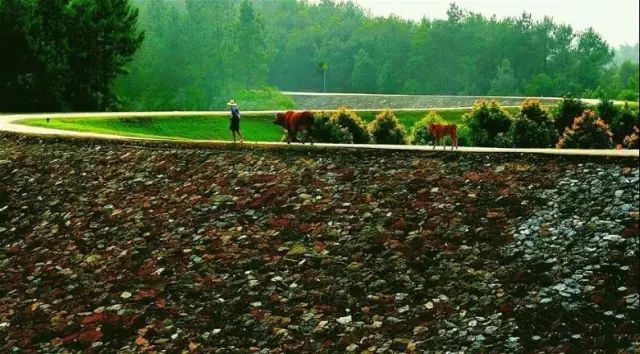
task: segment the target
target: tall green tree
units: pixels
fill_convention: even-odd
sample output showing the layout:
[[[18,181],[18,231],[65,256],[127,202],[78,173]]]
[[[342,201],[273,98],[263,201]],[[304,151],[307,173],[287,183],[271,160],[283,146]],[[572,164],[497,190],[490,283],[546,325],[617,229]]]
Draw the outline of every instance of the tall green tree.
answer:
[[[1,25],[3,51],[5,63],[0,72],[2,79],[0,86],[0,111],[35,111],[100,110],[116,108],[117,100],[113,93],[112,84],[116,76],[125,72],[124,67],[143,40],[143,34],[136,29],[137,10],[131,7],[127,0],[1,0],[0,5]]]
[[[498,68],[496,76],[491,82],[491,88],[489,91],[489,95],[514,95],[518,94],[518,83],[516,79],[510,62],[508,59],[504,59]]]
[[[130,5],[128,0],[74,0],[69,3],[68,8],[70,21],[67,27],[68,34],[67,41],[69,48],[69,66],[71,73],[67,90],[68,101],[73,110],[102,110],[115,107],[117,99],[112,90],[113,81],[118,75],[126,73],[125,65],[130,61],[132,56],[140,46],[144,38],[144,34],[138,31],[136,26],[138,11]]]
[[[124,107],[129,110],[174,110],[188,108],[189,104],[185,90],[191,83],[184,70],[190,62],[190,56],[185,44],[188,40],[185,30],[186,21],[185,14],[172,3],[165,1],[137,1],[133,3],[140,8],[139,21],[145,32],[145,39],[129,66],[129,74],[118,77],[115,87]]]
[[[241,87],[248,88],[256,88],[266,83],[269,55],[267,48],[265,28],[261,16],[257,15],[251,3],[247,0],[243,0],[240,5],[238,29],[239,29],[237,49],[234,53],[236,61],[239,65],[236,77],[238,83]]]
[[[577,63],[572,73],[579,86],[588,87],[600,81],[603,74],[603,70],[604,66],[612,61],[614,53],[603,39],[591,28],[589,28],[579,36],[575,51],[575,55],[577,59]]]
[[[285,90],[322,92],[325,71],[318,70],[318,63],[327,63],[326,79],[329,91],[428,94],[511,95],[520,93],[539,96],[584,96],[633,97],[637,92],[637,83],[630,65],[611,66],[611,48],[594,30],[576,32],[571,26],[555,22],[549,17],[537,20],[527,13],[511,18],[487,17],[452,4],[445,19],[425,19],[410,21],[393,16],[376,17],[354,3],[334,0],[308,1],[284,0],[203,1],[199,0],[135,0],[141,7],[140,24],[149,36],[131,64],[131,74],[118,79],[118,93],[127,99],[127,108],[148,107],[156,109],[205,109],[223,106],[229,95],[243,89],[252,89],[267,85]]]

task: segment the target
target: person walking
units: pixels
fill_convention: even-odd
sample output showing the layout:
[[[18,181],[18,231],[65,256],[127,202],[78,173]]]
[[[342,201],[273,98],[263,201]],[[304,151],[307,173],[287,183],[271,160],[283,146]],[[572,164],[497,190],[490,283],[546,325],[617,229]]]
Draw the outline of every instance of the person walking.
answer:
[[[236,132],[240,138],[240,143],[244,143],[244,139],[240,131],[240,113],[235,100],[231,99],[227,104],[230,108],[231,115],[230,124],[230,129],[232,133],[233,137],[233,142],[236,143]]]

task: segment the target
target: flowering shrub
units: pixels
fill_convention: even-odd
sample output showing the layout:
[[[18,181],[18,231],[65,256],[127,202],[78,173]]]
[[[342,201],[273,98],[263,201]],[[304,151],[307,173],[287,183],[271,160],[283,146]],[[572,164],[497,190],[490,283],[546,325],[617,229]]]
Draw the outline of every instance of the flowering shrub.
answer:
[[[610,124],[613,135],[613,140],[615,144],[622,143],[625,137],[634,134],[634,127],[640,126],[640,122],[638,114],[638,110],[634,110],[630,108],[628,104],[626,104],[622,109],[618,111],[611,124]]]
[[[640,131],[638,127],[634,126],[633,129],[633,133],[632,133],[624,138],[623,142],[623,146],[629,149],[639,149]]]
[[[614,105],[613,101],[604,98],[597,104],[596,109],[597,115],[607,124],[611,124],[613,120],[619,112],[618,113],[618,108]]]
[[[571,127],[575,118],[581,115],[586,108],[585,104],[581,100],[567,97],[562,100],[555,109],[553,113],[555,126],[558,132],[558,133],[562,134],[567,127]]]
[[[613,144],[612,139],[612,135],[608,125],[591,110],[587,110],[579,117],[575,118],[574,122],[571,128],[567,128],[556,146],[559,148],[579,148],[583,149],[596,148],[611,148]]]

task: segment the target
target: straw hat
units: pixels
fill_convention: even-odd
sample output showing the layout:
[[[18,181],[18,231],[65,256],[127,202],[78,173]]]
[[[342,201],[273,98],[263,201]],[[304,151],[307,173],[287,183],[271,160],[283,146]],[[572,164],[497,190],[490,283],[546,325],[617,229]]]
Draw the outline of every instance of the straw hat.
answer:
[[[235,101],[235,100],[232,99],[226,104],[230,106],[235,106],[237,105]]]

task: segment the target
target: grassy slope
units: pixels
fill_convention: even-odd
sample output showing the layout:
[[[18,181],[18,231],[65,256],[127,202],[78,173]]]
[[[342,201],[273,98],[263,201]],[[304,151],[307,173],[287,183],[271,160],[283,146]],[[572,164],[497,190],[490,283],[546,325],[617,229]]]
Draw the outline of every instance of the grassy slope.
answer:
[[[59,129],[123,135],[141,137],[155,137],[197,140],[231,140],[231,135],[228,129],[229,121],[226,117],[156,117],[149,122],[137,123],[126,122],[116,118],[53,119],[48,123],[43,119],[28,120],[23,123],[29,125]],[[271,124],[272,116],[243,116],[241,130],[248,140],[257,141],[278,141],[283,133],[281,128]]]
[[[35,126],[67,130],[71,130],[141,137],[158,137],[174,139],[209,140],[231,140],[231,135],[228,129],[228,117],[160,117],[154,118],[147,122],[129,122],[116,118],[53,119],[48,123],[44,119],[24,120],[24,124]],[[246,114],[242,116],[241,129],[248,141],[279,141],[283,134],[281,128],[272,124],[273,115],[254,115]],[[395,112],[401,122],[409,132],[417,121],[424,117],[430,111],[399,111]],[[463,124],[462,115],[468,111],[467,109],[441,111],[437,112],[448,122]],[[373,120],[379,111],[358,112],[366,122]],[[511,113],[515,112],[518,108],[508,108]]]

